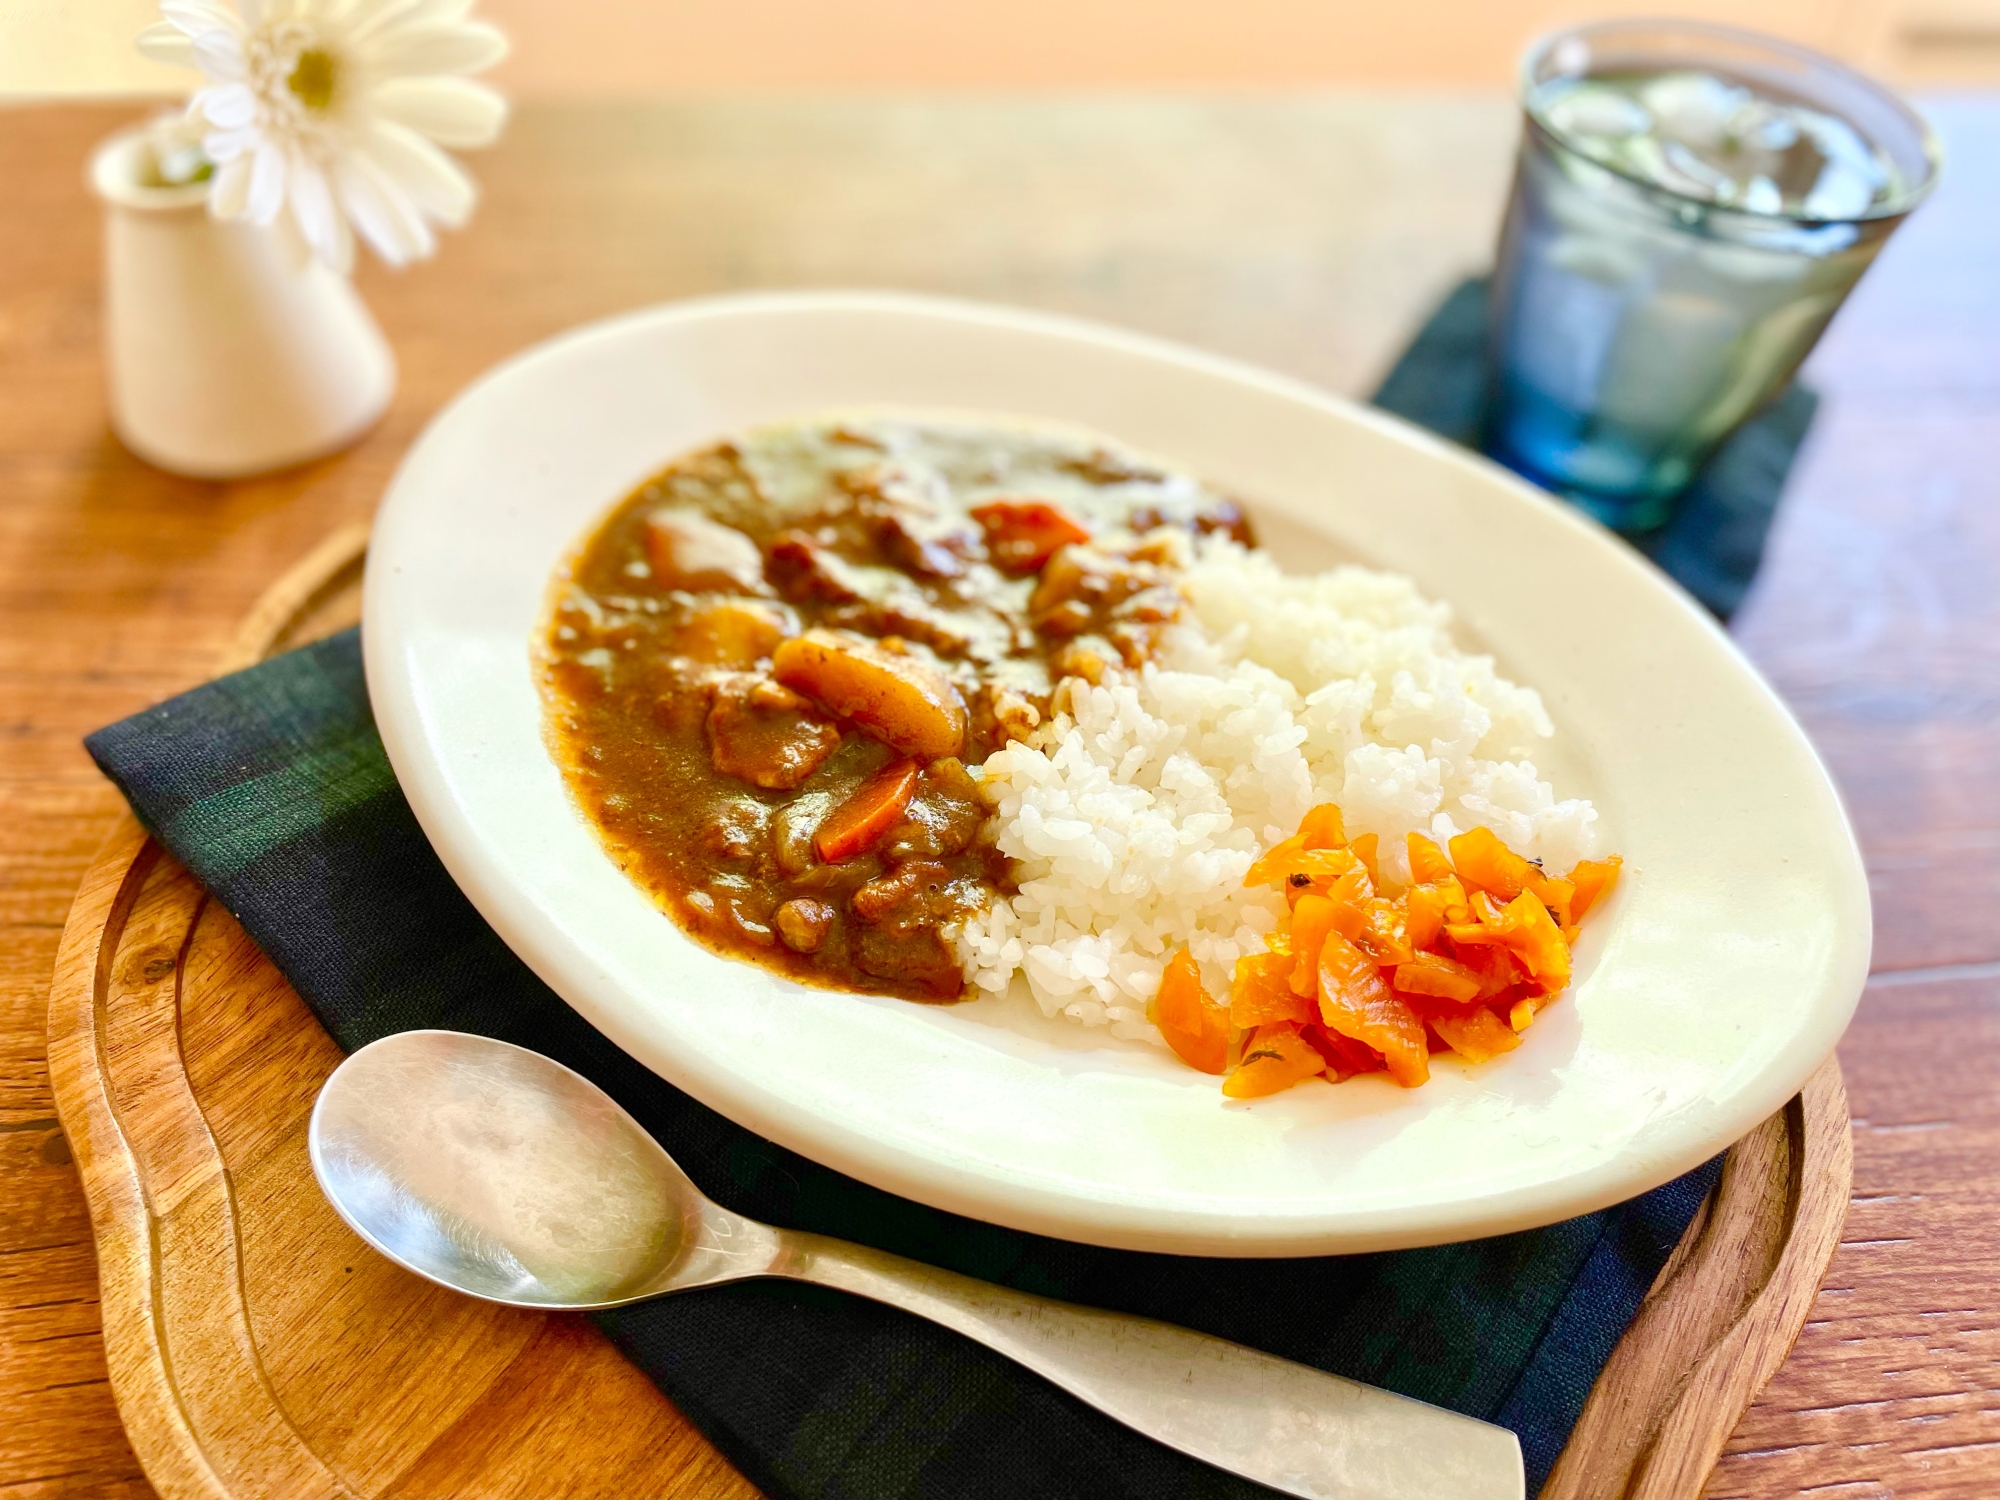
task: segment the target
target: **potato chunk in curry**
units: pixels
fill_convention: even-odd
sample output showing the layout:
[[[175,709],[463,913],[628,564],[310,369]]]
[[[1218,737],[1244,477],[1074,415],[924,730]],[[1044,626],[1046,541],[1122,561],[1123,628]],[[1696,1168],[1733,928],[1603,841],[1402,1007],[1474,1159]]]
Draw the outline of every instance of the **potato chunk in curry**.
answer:
[[[654,512],[647,526],[647,560],[653,577],[664,587],[694,591],[729,591],[760,592],[763,588],[763,556],[749,536],[688,509]]]
[[[781,605],[732,597],[694,610],[672,633],[673,651],[703,664],[734,669],[748,668],[771,655],[781,641],[798,630],[788,609]]]
[[[969,715],[962,695],[943,671],[886,645],[846,631],[814,629],[779,645],[772,660],[776,680],[810,697],[834,715],[851,720],[901,753],[925,760],[957,755],[964,747]]]

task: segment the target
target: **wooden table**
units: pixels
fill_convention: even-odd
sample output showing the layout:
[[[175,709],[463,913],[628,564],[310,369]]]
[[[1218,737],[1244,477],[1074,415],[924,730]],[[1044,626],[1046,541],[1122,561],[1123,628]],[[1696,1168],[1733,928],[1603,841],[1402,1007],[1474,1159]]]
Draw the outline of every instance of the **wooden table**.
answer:
[[[107,432],[98,346],[98,217],[81,181],[87,147],[133,111],[74,107],[0,111],[0,172],[12,204],[0,227],[0,1187],[0,1498],[146,1493],[105,1382],[89,1224],[45,1079],[43,1008],[59,930],[82,869],[118,804],[77,743],[84,733],[197,681],[259,589],[339,523],[367,517],[398,456],[439,403],[490,362],[576,321],[659,300],[741,287],[875,284],[992,298],[1104,318],[1262,362],[1346,392],[1365,393],[1431,299],[1488,255],[1514,131],[1503,100],[1443,98],[634,105],[529,108],[476,168],[487,190],[477,223],[425,267],[359,278],[403,360],[402,392],[383,426],[351,454],[268,479],[222,486],[181,481],[141,466]],[[1710,1495],[1828,1500],[1990,1500],[2000,1487],[2000,97],[1936,101],[1950,161],[1944,189],[1892,245],[1810,365],[1825,402],[1738,637],[1812,731],[1845,791],[1867,855],[1876,904],[1876,975],[1841,1053],[1856,1118],[1856,1193],[1845,1239],[1796,1353],[1737,1431]]]

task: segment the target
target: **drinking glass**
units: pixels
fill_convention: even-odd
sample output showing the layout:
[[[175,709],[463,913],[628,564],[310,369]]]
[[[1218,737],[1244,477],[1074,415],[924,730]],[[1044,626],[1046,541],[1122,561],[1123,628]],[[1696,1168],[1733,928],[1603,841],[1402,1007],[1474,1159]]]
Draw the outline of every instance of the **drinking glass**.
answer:
[[[1646,530],[1665,521],[1674,498],[1720,441],[1782,388],[1886,239],[1933,186],[1940,158],[1932,132],[1906,104],[1856,72],[1803,48],[1731,28],[1637,20],[1580,26],[1532,46],[1522,65],[1523,136],[1493,284],[1494,390],[1485,445],[1493,456],[1621,530]]]

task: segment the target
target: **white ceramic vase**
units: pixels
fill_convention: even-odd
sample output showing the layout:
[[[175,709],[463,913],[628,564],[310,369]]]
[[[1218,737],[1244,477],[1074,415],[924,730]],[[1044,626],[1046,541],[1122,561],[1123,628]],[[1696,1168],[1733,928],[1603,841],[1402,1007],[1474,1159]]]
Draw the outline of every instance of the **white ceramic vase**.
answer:
[[[348,280],[313,259],[286,217],[271,228],[214,219],[206,209],[207,184],[159,185],[144,130],[110,137],[92,157],[90,181],[106,206],[104,309],[111,421],[130,451],[162,469],[201,479],[227,479],[278,469],[335,451],[357,439],[382,415],[394,390],[396,371],[389,345]]]

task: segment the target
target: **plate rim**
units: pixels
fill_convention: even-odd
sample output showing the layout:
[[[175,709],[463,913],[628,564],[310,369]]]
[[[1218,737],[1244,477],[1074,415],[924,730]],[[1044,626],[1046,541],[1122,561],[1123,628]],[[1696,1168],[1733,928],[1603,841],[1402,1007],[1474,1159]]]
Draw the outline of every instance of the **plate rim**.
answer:
[[[576,979],[571,956],[536,938],[530,894],[474,858],[456,836],[460,812],[426,746],[411,683],[386,628],[390,546],[371,546],[364,586],[363,651],[370,700],[392,767],[421,826],[450,876],[506,942],[561,998],[642,1065],[744,1127],[818,1162],[916,1202],[1022,1230],[1118,1248],[1230,1256],[1356,1253],[1498,1234],[1559,1221],[1633,1197],[1698,1165],[1785,1104],[1825,1055],[1743,1091],[1700,1139],[1654,1156],[1643,1187],[1619,1155],[1583,1171],[1476,1199],[1338,1213],[1249,1232],[1161,1227],[1157,1209],[1080,1199],[1072,1193],[952,1172],[868,1137],[830,1123],[746,1085],[733,1089],[660,1057],[625,1011]],[[1867,976],[1873,932],[1866,876],[1846,805],[1821,756],[1792,713],[1731,637],[1683,590],[1585,518],[1502,468],[1396,416],[1254,363],[1096,321],[993,303],[896,291],[834,289],[742,292],[671,301],[615,314],[558,333],[494,364],[442,406],[408,447],[386,489],[377,517],[377,542],[393,538],[409,473],[438,433],[491,386],[592,342],[659,325],[746,314],[838,312],[914,315],[1077,340],[1216,377],[1353,422],[1498,487],[1579,536],[1637,586],[1661,592],[1725,656],[1812,768],[1843,834],[1843,884],[1851,902],[1839,957],[1829,960],[1829,991],[1851,989],[1849,1000],[1829,999],[1816,1013],[1829,1055],[1851,1018]]]

